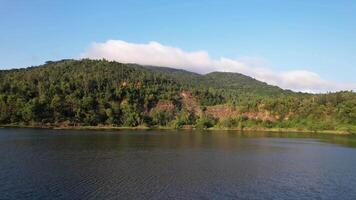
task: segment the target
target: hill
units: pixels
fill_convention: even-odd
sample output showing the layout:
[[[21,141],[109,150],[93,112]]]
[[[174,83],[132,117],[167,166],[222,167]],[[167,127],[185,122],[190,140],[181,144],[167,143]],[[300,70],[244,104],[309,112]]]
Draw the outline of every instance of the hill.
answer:
[[[86,125],[95,126],[162,126],[169,127],[224,128],[253,129],[272,128],[310,130],[338,130],[354,132],[356,124],[356,95],[352,92],[342,92],[316,95],[312,94],[298,93],[267,84],[239,73],[214,72],[204,75],[172,68],[126,64],[101,60],[65,60],[47,63],[43,65],[29,68],[0,71],[0,125],[66,126],[82,126]]]

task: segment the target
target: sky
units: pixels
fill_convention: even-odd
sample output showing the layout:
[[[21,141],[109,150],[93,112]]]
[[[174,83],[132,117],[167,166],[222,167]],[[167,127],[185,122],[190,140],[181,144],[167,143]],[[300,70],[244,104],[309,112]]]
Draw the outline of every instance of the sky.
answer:
[[[356,90],[356,1],[352,0],[251,0],[239,1],[203,0],[197,1],[169,0],[92,1],[50,0],[0,0],[0,69],[18,68],[42,64],[49,60],[90,58],[95,59],[105,58],[118,61],[180,68],[204,74],[213,71],[239,72],[280,87],[297,91],[321,92],[345,90]]]

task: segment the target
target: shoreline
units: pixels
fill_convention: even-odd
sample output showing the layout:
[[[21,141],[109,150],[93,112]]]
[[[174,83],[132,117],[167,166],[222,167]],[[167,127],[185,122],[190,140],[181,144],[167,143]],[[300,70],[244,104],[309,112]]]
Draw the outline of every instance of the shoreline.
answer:
[[[105,126],[65,126],[43,125],[13,125],[0,125],[0,128],[35,128],[42,129],[65,130],[194,130],[217,131],[235,131],[240,133],[243,132],[251,132],[255,131],[260,132],[283,133],[283,132],[290,133],[298,133],[321,134],[345,135],[352,135],[356,134],[347,131],[335,130],[321,130],[317,131],[307,130],[289,129],[281,128],[245,128],[242,130],[238,128],[218,128],[214,127],[205,129],[199,129],[190,127],[188,128],[182,127],[184,128],[162,127],[149,127],[145,126],[129,127]]]

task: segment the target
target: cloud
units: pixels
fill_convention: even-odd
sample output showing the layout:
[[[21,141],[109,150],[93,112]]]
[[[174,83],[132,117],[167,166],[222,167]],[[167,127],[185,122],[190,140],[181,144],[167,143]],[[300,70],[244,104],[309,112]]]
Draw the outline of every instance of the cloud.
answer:
[[[251,59],[231,59],[222,57],[219,59],[212,59],[207,52],[202,50],[189,52],[183,50],[179,48],[163,45],[157,42],[150,42],[146,44],[141,44],[131,43],[120,40],[109,40],[102,43],[93,43],[81,56],[81,58],[100,59],[104,58],[108,60],[116,61],[124,63],[135,63],[143,65],[148,65],[168,67],[178,68],[203,74],[214,71],[237,72],[253,77],[257,79],[282,88],[296,91],[313,92],[320,92],[346,90],[356,90],[356,83],[340,83],[328,81],[323,79],[316,73],[304,70],[282,71],[280,72],[271,70],[262,62]]]

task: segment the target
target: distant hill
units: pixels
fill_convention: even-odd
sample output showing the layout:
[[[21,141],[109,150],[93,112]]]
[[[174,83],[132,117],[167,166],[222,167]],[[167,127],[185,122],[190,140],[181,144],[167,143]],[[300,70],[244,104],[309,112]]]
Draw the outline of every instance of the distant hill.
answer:
[[[50,61],[43,65],[21,69],[5,70],[0,71],[0,125],[67,126],[99,125],[108,126],[146,126],[193,127],[237,128],[241,129],[252,128],[286,128],[314,130],[332,130],[353,131],[356,124],[356,95],[352,92],[342,92],[316,95],[295,92],[270,85],[239,73],[215,72],[203,75],[184,70],[165,67],[145,66],[134,64],[125,64],[100,60],[72,60]]]
[[[289,94],[293,94],[294,92],[290,90],[284,90],[276,86],[272,86],[245,75],[239,73],[221,72],[213,72],[203,75],[197,73],[191,72],[184,70],[165,67],[142,66],[155,72],[163,73],[171,77],[175,80],[182,84],[191,85],[189,86],[204,88],[208,87],[216,89],[233,90],[240,93],[247,93],[259,95],[270,95]]]

